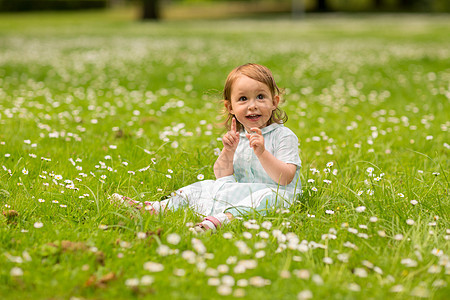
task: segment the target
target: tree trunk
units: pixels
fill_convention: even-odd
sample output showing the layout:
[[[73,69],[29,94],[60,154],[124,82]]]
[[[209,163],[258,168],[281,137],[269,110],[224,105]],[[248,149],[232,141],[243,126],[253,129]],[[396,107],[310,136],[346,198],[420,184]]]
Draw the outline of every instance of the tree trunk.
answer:
[[[417,1],[415,0],[400,0],[399,3],[399,8],[402,10],[412,10],[412,9]]]
[[[374,0],[374,8],[378,10],[383,8],[383,0]]]
[[[328,12],[329,10],[329,8],[326,0],[317,0],[317,5],[316,10],[320,12]]]
[[[159,5],[159,0],[142,0],[143,2],[143,8],[142,19],[145,20],[157,20],[160,18]]]

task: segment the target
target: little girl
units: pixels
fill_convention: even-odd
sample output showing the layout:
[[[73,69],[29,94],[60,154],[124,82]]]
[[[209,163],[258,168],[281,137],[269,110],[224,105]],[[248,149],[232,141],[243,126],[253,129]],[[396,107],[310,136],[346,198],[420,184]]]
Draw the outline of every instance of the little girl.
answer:
[[[280,92],[269,69],[261,65],[253,64],[246,64],[236,68],[228,75],[223,93],[224,103],[227,115],[226,124],[228,131],[222,138],[223,148],[214,165],[215,180],[200,181],[180,189],[170,198],[159,202],[145,202],[145,209],[155,213],[168,209],[176,209],[188,206],[200,215],[207,216],[204,220],[196,226],[197,230],[215,229],[228,222],[234,217],[245,214],[252,210],[256,210],[264,214],[266,210],[278,207],[288,208],[302,188],[299,179],[299,171],[301,164],[298,152],[298,139],[292,131],[283,125],[287,119],[286,114],[279,108],[280,98]],[[120,195],[116,194],[112,197],[123,201]]]

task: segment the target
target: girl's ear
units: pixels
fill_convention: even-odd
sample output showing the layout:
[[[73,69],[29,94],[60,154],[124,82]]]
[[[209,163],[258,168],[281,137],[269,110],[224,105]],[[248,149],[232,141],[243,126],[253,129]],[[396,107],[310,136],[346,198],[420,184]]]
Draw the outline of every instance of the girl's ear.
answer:
[[[224,104],[226,108],[230,114],[234,114],[233,111],[231,104],[231,102],[229,101],[224,101]]]
[[[277,109],[280,101],[280,97],[281,96],[278,95],[274,96],[273,101],[273,110]]]

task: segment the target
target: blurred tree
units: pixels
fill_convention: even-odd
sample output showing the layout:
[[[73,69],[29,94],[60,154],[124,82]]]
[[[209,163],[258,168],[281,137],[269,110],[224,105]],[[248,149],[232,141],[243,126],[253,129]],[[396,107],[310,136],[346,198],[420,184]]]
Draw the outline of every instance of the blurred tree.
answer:
[[[142,8],[143,9],[142,14],[142,19],[145,20],[158,20],[160,17],[160,10],[159,12],[160,5],[159,0],[142,0],[143,5]]]
[[[432,0],[399,0],[398,4],[398,8],[401,10],[412,11],[428,11],[432,8],[433,4],[436,1]]]
[[[303,18],[305,13],[305,7],[303,1],[304,0],[292,0],[292,17],[295,18]]]

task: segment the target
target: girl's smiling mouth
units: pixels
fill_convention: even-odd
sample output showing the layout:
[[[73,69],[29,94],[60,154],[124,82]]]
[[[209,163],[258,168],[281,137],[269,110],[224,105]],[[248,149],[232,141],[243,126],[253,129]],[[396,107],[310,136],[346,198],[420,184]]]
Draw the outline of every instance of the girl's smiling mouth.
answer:
[[[246,118],[252,120],[256,120],[260,118],[262,116],[258,114],[250,114],[252,115],[247,115]]]

